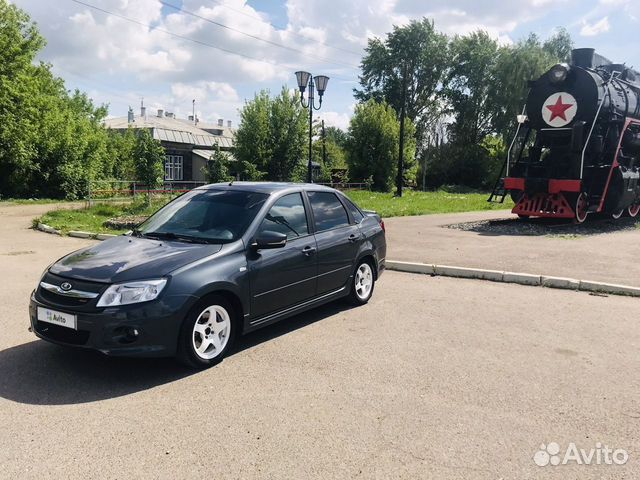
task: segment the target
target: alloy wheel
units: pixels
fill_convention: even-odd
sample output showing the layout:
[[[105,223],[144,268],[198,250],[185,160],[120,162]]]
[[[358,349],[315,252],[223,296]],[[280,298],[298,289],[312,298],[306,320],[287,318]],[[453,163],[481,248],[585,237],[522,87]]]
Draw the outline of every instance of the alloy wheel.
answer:
[[[361,264],[358,268],[356,272],[355,279],[355,291],[357,296],[362,300],[366,300],[369,296],[371,292],[373,284],[373,273],[370,265],[366,262]]]
[[[192,343],[196,354],[201,358],[205,360],[210,360],[217,357],[224,349],[229,341],[231,330],[231,319],[229,314],[226,309],[219,305],[212,305],[203,310],[198,317],[194,325],[192,333]]]

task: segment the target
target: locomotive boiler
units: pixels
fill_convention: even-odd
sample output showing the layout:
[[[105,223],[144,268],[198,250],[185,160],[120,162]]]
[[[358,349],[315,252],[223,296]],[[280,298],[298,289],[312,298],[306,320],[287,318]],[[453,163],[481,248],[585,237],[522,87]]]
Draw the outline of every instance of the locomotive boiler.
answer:
[[[635,218],[640,212],[640,74],[623,64],[614,63],[595,53],[594,49],[574,49],[570,63],[557,64],[539,78],[530,82],[530,90],[522,114],[518,116],[518,129],[509,149],[502,172],[490,199],[503,201],[509,193],[516,204],[512,212],[524,218],[533,217],[573,218],[579,223],[584,222],[590,213],[599,213],[609,215],[616,219],[625,214]]]

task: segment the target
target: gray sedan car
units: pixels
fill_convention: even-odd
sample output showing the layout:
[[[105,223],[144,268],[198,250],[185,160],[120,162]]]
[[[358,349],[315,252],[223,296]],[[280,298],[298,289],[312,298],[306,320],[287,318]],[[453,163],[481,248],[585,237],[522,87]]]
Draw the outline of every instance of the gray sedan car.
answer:
[[[367,303],[373,292],[375,282],[384,269],[386,249],[384,223],[376,213],[362,210],[338,190],[311,184],[233,182],[200,187],[170,202],[132,232],[67,255],[47,268],[31,297],[30,308],[31,328],[38,337],[58,344],[95,349],[110,355],[135,356],[174,356],[192,367],[203,368],[219,362],[231,348],[235,337],[328,302],[344,297],[358,305]]]

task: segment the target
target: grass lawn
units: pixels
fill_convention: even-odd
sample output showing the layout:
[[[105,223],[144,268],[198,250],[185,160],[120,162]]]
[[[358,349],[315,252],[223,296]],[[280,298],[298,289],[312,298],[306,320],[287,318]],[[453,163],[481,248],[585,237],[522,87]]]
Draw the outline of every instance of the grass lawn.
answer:
[[[444,191],[427,192],[405,191],[402,198],[395,198],[393,194],[354,190],[346,192],[361,208],[376,211],[383,217],[462,212],[511,208],[510,200],[502,204],[491,204],[486,201],[489,194],[481,193],[452,193]],[[72,230],[86,231],[93,233],[122,233],[127,230],[115,230],[104,226],[104,222],[113,218],[131,216],[149,216],[169,200],[170,196],[159,196],[152,199],[150,206],[146,206],[142,197],[131,203],[99,203],[87,208],[70,210],[66,209],[53,210],[34,220],[34,225],[39,222],[49,225],[65,234]]]
[[[451,213],[486,210],[509,209],[513,206],[510,199],[505,199],[505,203],[501,204],[487,203],[488,193],[453,193],[442,191],[423,192],[419,191],[405,191],[401,198],[394,197],[392,193],[384,193],[365,191],[347,191],[347,195],[357,203],[362,209],[374,210],[383,217],[404,216],[443,213]]]
[[[33,221],[34,225],[41,223],[51,226],[65,234],[73,230],[95,233],[123,233],[127,229],[116,230],[105,227],[104,222],[112,218],[128,216],[149,216],[170,200],[169,196],[152,199],[151,204],[147,206],[142,198],[136,200],[132,203],[96,203],[89,208],[73,209],[59,209],[51,211]]]

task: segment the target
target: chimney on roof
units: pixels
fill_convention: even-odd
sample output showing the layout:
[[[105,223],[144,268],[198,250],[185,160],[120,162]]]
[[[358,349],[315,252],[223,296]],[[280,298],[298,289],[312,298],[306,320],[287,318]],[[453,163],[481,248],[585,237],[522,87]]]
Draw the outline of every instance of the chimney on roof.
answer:
[[[194,121],[194,117],[193,115],[189,115],[188,118],[189,121]]]
[[[142,97],[141,102],[141,116],[144,120],[146,117],[146,107],[144,105],[144,100]]]
[[[218,119],[218,125],[219,127],[223,127],[224,123],[224,119]]]
[[[132,123],[135,121],[134,116],[134,112],[130,105],[128,112],[128,123]]]
[[[157,112],[157,116],[159,117],[163,117],[164,111],[163,109],[158,109]]]
[[[232,127],[232,122],[233,121],[229,120],[227,122],[227,127],[230,128]]]
[[[165,112],[165,116],[168,118],[174,118],[174,116],[173,112]]]

